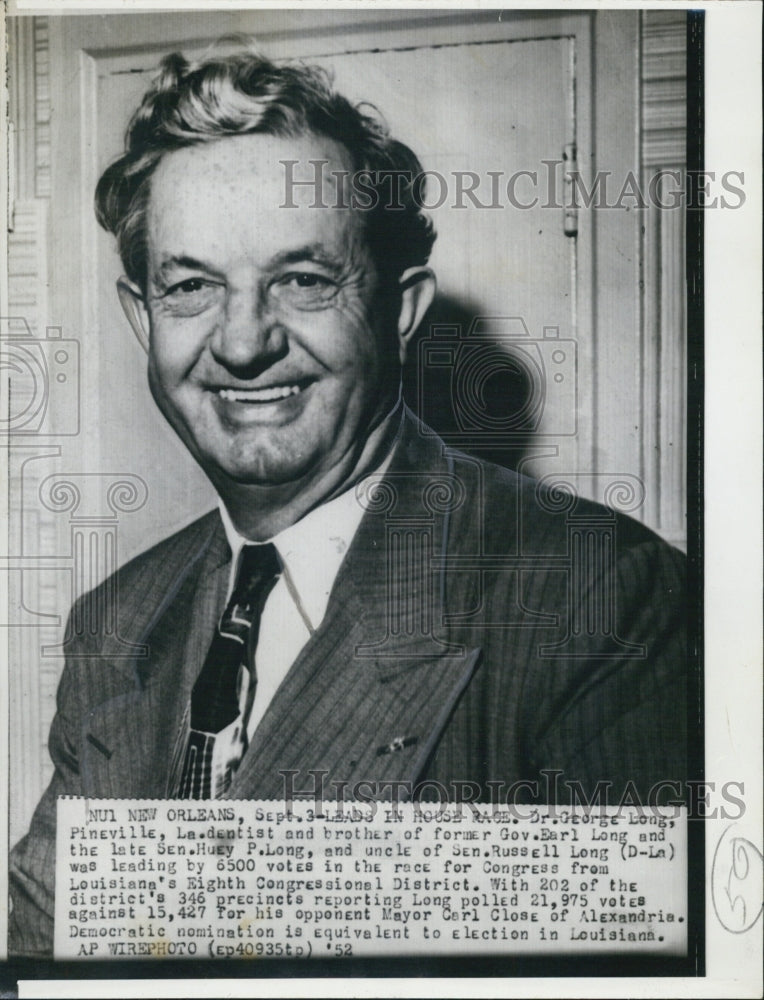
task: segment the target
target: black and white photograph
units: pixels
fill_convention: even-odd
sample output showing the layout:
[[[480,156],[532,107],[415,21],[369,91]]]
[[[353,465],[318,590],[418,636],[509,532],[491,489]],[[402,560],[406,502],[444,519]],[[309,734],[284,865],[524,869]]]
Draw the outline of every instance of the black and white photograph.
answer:
[[[720,663],[716,611],[733,581],[708,563],[718,539],[707,487],[719,436],[706,293],[719,296],[710,234],[747,216],[761,194],[749,160],[708,153],[706,131],[716,12],[677,5],[506,9],[196,5],[183,11],[59,6],[7,14],[7,261],[2,286],[2,437],[7,483],[3,569],[7,715],[7,996],[23,981],[142,978],[215,980],[338,978],[352,996],[353,977],[580,977],[624,980],[706,977],[721,933],[754,958],[761,922],[760,762],[747,771],[713,742],[741,703],[752,747],[761,727],[748,713],[761,679],[743,630]],[[741,613],[760,555],[752,526],[750,559],[740,573]]]

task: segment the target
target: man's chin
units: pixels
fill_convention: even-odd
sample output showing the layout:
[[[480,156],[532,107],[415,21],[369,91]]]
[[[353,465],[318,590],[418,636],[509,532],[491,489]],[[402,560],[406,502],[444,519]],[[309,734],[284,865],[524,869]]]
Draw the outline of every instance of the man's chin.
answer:
[[[211,464],[203,463],[202,467],[218,492],[224,495],[226,491],[249,487],[253,489],[285,489],[292,485],[296,489],[301,489],[309,478],[314,463],[304,459],[296,459],[289,461],[282,459],[274,460],[273,456],[258,456],[253,458]]]

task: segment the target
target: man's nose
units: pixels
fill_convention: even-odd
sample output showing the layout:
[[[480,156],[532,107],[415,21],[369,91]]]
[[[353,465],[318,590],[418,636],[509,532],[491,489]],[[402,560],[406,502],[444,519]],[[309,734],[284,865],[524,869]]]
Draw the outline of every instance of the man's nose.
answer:
[[[218,363],[245,376],[250,372],[254,374],[286,353],[286,335],[283,327],[258,295],[254,293],[229,292],[224,314],[217,323],[210,339],[210,350]]]

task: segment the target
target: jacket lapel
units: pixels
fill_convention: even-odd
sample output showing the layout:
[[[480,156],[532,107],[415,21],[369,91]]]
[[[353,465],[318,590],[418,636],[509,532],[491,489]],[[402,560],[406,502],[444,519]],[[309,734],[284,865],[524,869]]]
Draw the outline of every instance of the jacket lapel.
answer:
[[[292,791],[315,791],[316,781],[325,783],[324,797],[352,796],[356,782],[406,781],[417,782],[455,705],[478,663],[479,650],[462,650],[447,654],[435,654],[428,643],[415,644],[408,640],[399,657],[372,658],[361,651],[369,633],[367,616],[357,599],[335,600],[322,626],[298,658],[276,694],[247,751],[229,791],[230,798],[282,799]],[[330,782],[348,783],[348,792],[329,787]],[[380,792],[367,788],[364,794],[378,798]]]
[[[86,795],[109,797],[162,797],[168,794],[185,711],[193,684],[204,658],[226,590],[230,558],[222,524],[216,512],[202,519],[183,544],[175,547],[171,557],[156,567],[155,588],[165,599],[150,612],[122,615],[129,620],[125,637],[145,645],[148,655],[130,661],[109,659],[108,643],[104,648],[105,667],[116,678],[120,693],[93,708],[86,716],[82,742],[81,767]]]

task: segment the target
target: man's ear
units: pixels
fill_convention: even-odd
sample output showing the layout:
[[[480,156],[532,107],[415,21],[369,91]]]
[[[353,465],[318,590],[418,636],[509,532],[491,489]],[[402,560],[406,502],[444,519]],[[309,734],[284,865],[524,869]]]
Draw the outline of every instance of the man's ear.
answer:
[[[124,312],[136,336],[144,350],[148,353],[149,349],[149,319],[144,296],[140,288],[126,277],[122,276],[117,282],[117,292]]]
[[[419,266],[407,269],[399,278],[400,298],[400,309],[398,321],[398,332],[399,354],[401,365],[405,363],[410,342],[432,301],[436,290],[436,281],[434,273],[430,268]]]

